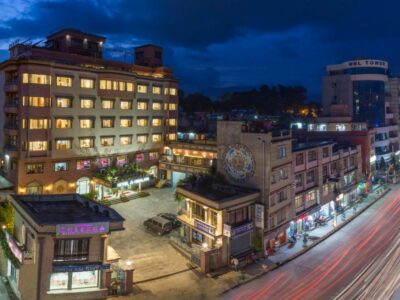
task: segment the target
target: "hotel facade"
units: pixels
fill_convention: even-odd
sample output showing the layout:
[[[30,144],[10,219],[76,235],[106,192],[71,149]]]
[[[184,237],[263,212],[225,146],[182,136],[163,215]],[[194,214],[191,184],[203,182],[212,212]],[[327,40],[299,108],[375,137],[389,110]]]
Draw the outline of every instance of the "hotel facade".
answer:
[[[70,29],[65,29],[48,36],[43,47],[18,43],[10,44],[10,58],[0,64],[0,106],[1,112],[0,125],[3,129],[0,134],[0,146],[4,155],[3,175],[13,183],[18,194],[52,194],[76,192],[84,195],[91,191],[106,194],[112,186],[102,187],[103,182],[95,180],[94,174],[110,166],[121,167],[128,164],[137,164],[151,176],[157,177],[159,155],[165,141],[172,141],[176,139],[178,95],[178,81],[172,77],[172,71],[162,65],[162,49],[153,45],[147,45],[135,48],[135,62],[131,64],[103,59],[103,49],[106,38]]]

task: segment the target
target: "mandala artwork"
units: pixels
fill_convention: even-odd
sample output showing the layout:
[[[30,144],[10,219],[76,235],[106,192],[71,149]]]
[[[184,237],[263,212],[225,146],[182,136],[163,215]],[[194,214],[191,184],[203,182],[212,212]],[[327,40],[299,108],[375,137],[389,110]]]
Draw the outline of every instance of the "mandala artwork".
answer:
[[[240,144],[235,144],[237,145],[232,145],[228,146],[223,155],[223,166],[226,172],[235,180],[240,181],[244,181],[253,176],[255,169],[255,163],[253,155],[249,149],[245,146]]]

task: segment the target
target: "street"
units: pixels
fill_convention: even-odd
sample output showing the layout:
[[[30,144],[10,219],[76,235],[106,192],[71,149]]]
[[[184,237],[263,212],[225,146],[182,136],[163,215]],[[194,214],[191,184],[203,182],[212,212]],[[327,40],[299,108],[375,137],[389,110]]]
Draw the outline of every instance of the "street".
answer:
[[[399,273],[399,257],[397,248],[399,236],[400,220],[400,186],[392,186],[392,191],[339,231],[303,255],[281,267],[250,283],[239,287],[223,295],[222,299],[288,299],[293,300],[302,299],[352,299],[357,293],[358,299],[389,299],[394,292],[398,290],[400,282],[398,276],[389,276],[379,279],[379,270]],[[371,275],[368,280],[372,285],[364,285],[354,279],[358,277],[364,279]],[[370,266],[375,263],[380,264],[379,268]],[[347,290],[347,295],[343,294],[342,290]]]

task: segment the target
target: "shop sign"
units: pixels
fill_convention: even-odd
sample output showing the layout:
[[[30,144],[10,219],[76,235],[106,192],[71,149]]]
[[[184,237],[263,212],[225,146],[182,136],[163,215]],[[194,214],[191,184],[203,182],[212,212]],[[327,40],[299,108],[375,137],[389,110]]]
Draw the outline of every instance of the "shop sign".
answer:
[[[20,263],[24,262],[23,261],[23,253],[21,249],[18,246],[13,238],[9,234],[7,231],[3,231],[5,232],[7,244],[10,250]]]
[[[195,228],[212,235],[215,235],[215,228],[212,226],[204,222],[197,219],[194,219],[194,226]]]
[[[60,224],[56,226],[56,235],[59,236],[75,236],[80,235],[97,234],[101,234],[108,233],[109,231],[109,222],[99,222],[95,223],[90,223],[68,224]]]
[[[145,182],[146,182],[150,181],[150,177],[142,177],[144,178],[139,178],[134,180],[126,181],[117,183],[117,187],[120,187],[127,186],[140,183]]]
[[[231,236],[234,236],[242,234],[253,230],[253,226],[254,227],[252,222],[236,227],[231,230]]]
[[[226,224],[223,224],[223,235],[229,237],[231,237],[231,226]]]
[[[54,273],[59,272],[81,272],[88,271],[105,270],[110,269],[110,264],[86,264],[81,265],[53,265],[53,271]]]
[[[263,229],[264,227],[264,205],[259,204],[255,204],[255,227]]]

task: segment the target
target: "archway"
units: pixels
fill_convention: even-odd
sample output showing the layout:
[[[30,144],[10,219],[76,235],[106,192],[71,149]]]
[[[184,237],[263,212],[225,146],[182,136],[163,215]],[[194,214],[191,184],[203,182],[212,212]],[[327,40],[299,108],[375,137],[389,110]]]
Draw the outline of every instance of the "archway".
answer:
[[[90,179],[87,177],[82,177],[78,179],[76,183],[76,193],[81,194],[88,194],[90,191]]]
[[[68,187],[67,189],[68,184],[66,180],[61,179],[56,181],[55,181],[53,186],[53,190],[54,194],[64,194],[68,192]]]
[[[36,195],[42,194],[43,190],[43,188],[42,184],[37,181],[30,182],[32,183],[27,184],[27,188],[26,190],[27,194]]]

